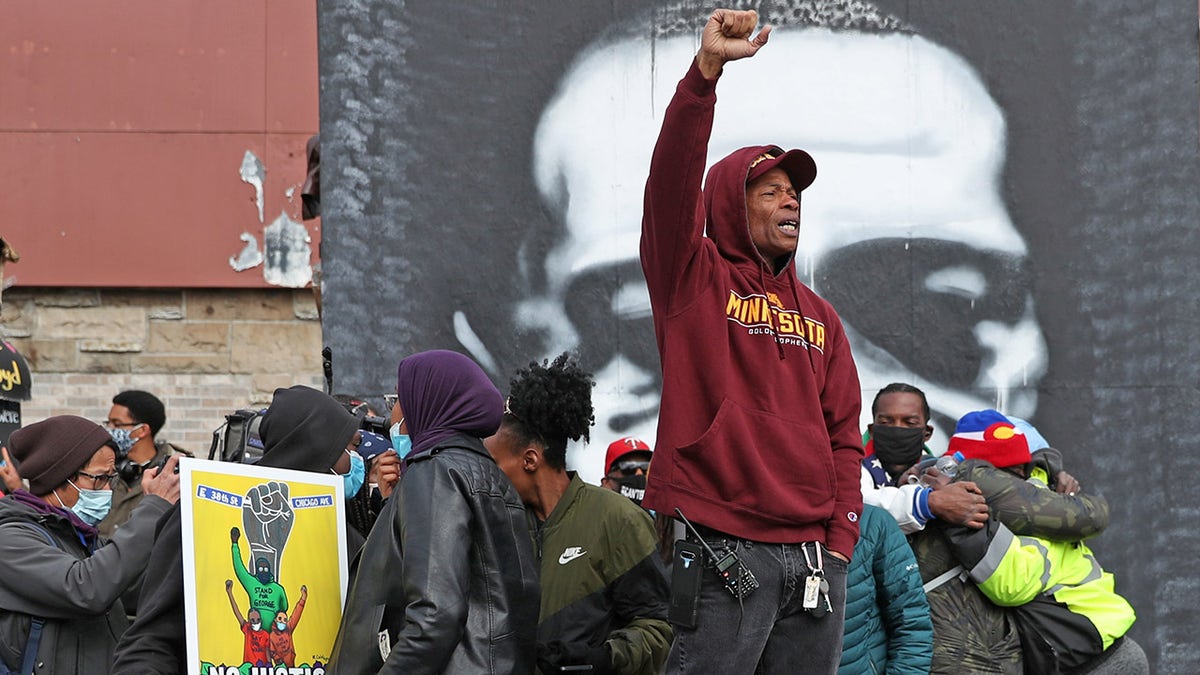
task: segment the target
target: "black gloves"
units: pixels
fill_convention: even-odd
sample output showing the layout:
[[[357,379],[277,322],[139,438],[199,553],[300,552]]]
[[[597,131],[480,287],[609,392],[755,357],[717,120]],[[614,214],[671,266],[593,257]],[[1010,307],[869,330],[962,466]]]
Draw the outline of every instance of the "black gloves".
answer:
[[[604,644],[594,647],[581,643],[566,644],[559,641],[554,641],[544,645],[539,643],[537,650],[537,664],[543,675],[553,675],[563,672],[576,672],[575,670],[563,671],[563,666],[590,666],[590,670],[583,669],[577,672],[589,672],[595,675],[612,675],[612,659],[609,648]]]

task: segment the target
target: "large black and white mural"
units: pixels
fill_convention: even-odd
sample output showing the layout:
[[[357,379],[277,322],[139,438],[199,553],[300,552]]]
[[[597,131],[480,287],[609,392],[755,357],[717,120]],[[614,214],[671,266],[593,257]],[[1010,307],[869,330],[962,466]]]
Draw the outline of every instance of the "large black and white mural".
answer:
[[[1196,6],[1118,7],[1089,2],[781,1],[730,4],[755,8],[776,30],[756,58],[728,65],[720,83],[710,161],[748,144],[806,148],[816,159],[819,178],[803,196],[799,275],[837,307],[850,334],[867,404],[887,382],[908,381],[928,392],[941,449],[959,414],[987,406],[1030,420],[1068,457],[1068,469],[1113,504],[1113,523],[1093,547],[1140,614],[1133,633],[1161,672],[1188,672],[1199,661],[1200,580],[1190,561],[1200,553],[1200,512],[1188,497],[1196,470],[1197,330],[1200,275],[1191,259],[1197,243],[1198,52]],[[596,375],[596,426],[567,459],[587,480],[599,481],[606,444],[629,433],[654,441],[660,375],[638,250],[642,190],[661,115],[695,50],[710,4],[624,0],[602,3],[337,0],[320,3],[324,338],[334,351],[335,388],[342,393],[377,397],[395,389],[395,364],[413,350],[448,347],[472,355],[504,390],[515,368],[571,349]]]
[[[970,410],[996,406],[1023,417],[1036,411],[1036,383],[1045,370],[1046,350],[1023,269],[1028,246],[1011,221],[999,191],[1005,156],[1005,127],[1002,112],[972,69],[958,55],[866,9],[861,14],[765,12],[764,19],[776,27],[769,46],[752,62],[730,65],[718,91],[720,103],[709,150],[710,164],[737,148],[762,142],[806,149],[819,159],[819,183],[804,194],[802,242],[797,266],[802,280],[836,304],[851,332],[864,392],[873,392],[890,382],[907,381],[922,387],[946,421]],[[598,426],[616,434],[630,430],[652,439],[655,399],[643,394],[657,374],[647,298],[637,257],[644,180],[663,111],[696,45],[696,29],[704,15],[680,23],[672,12],[665,26],[628,25],[625,31],[596,40],[570,68],[541,116],[533,141],[533,172],[543,202],[561,222],[566,233],[545,258],[547,295],[532,301],[552,310],[528,312],[528,317],[568,316],[571,330],[554,336],[554,347],[578,348],[596,367],[603,406]],[[565,325],[555,319],[537,327],[549,333]],[[609,337],[602,325],[631,326]]]

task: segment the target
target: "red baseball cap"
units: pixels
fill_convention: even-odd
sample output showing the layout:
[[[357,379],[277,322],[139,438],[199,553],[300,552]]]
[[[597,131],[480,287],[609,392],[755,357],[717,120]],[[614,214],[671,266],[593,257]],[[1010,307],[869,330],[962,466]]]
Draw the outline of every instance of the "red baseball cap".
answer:
[[[624,437],[612,442],[608,447],[606,454],[605,473],[608,473],[616,462],[620,460],[623,456],[633,452],[644,452],[650,454],[653,452],[646,442],[636,437],[629,436]]]

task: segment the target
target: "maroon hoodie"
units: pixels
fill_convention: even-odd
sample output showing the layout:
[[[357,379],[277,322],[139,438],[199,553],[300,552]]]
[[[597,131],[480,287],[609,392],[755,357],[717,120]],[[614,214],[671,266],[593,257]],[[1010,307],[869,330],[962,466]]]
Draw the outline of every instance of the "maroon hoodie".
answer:
[[[856,542],[862,501],[859,483],[863,452],[858,425],[862,394],[846,336],[833,308],[798,280],[791,258],[777,275],[758,253],[749,233],[745,189],[751,161],[774,146],[741,148],[711,167],[703,193],[701,187],[713,117],[716,80],[705,80],[694,62],[668,107],[652,160],[646,191],[640,257],[650,293],[655,331],[663,369],[663,389],[657,439],[643,506],[672,516],[677,506],[689,519],[725,533],[755,541],[786,543],[817,540],[849,558]]]

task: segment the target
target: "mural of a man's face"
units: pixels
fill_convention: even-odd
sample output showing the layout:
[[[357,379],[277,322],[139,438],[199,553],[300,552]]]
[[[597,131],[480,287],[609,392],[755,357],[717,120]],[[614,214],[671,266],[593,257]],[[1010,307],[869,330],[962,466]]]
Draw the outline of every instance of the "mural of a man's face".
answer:
[[[727,64],[719,86],[709,165],[741,146],[770,143],[807,149],[817,161],[818,179],[804,194],[804,217],[796,259],[799,278],[835,304],[850,335],[863,389],[869,396],[891,381],[907,381],[925,390],[942,429],[965,411],[990,407],[1029,417],[1036,407],[1035,383],[1045,371],[1045,348],[1025,274],[1026,245],[1009,218],[999,191],[1006,142],[1003,115],[974,72],[956,55],[915,34],[875,33],[781,26],[772,33],[769,44],[751,60]],[[644,182],[663,112],[697,46],[691,35],[657,39],[629,38],[597,46],[574,63],[542,117],[534,143],[535,177],[545,202],[560,213],[568,234],[546,259],[549,296],[531,302],[560,306],[572,326],[557,326],[551,351],[574,347],[597,373],[595,441],[626,434],[654,437],[660,374],[638,251]]]

